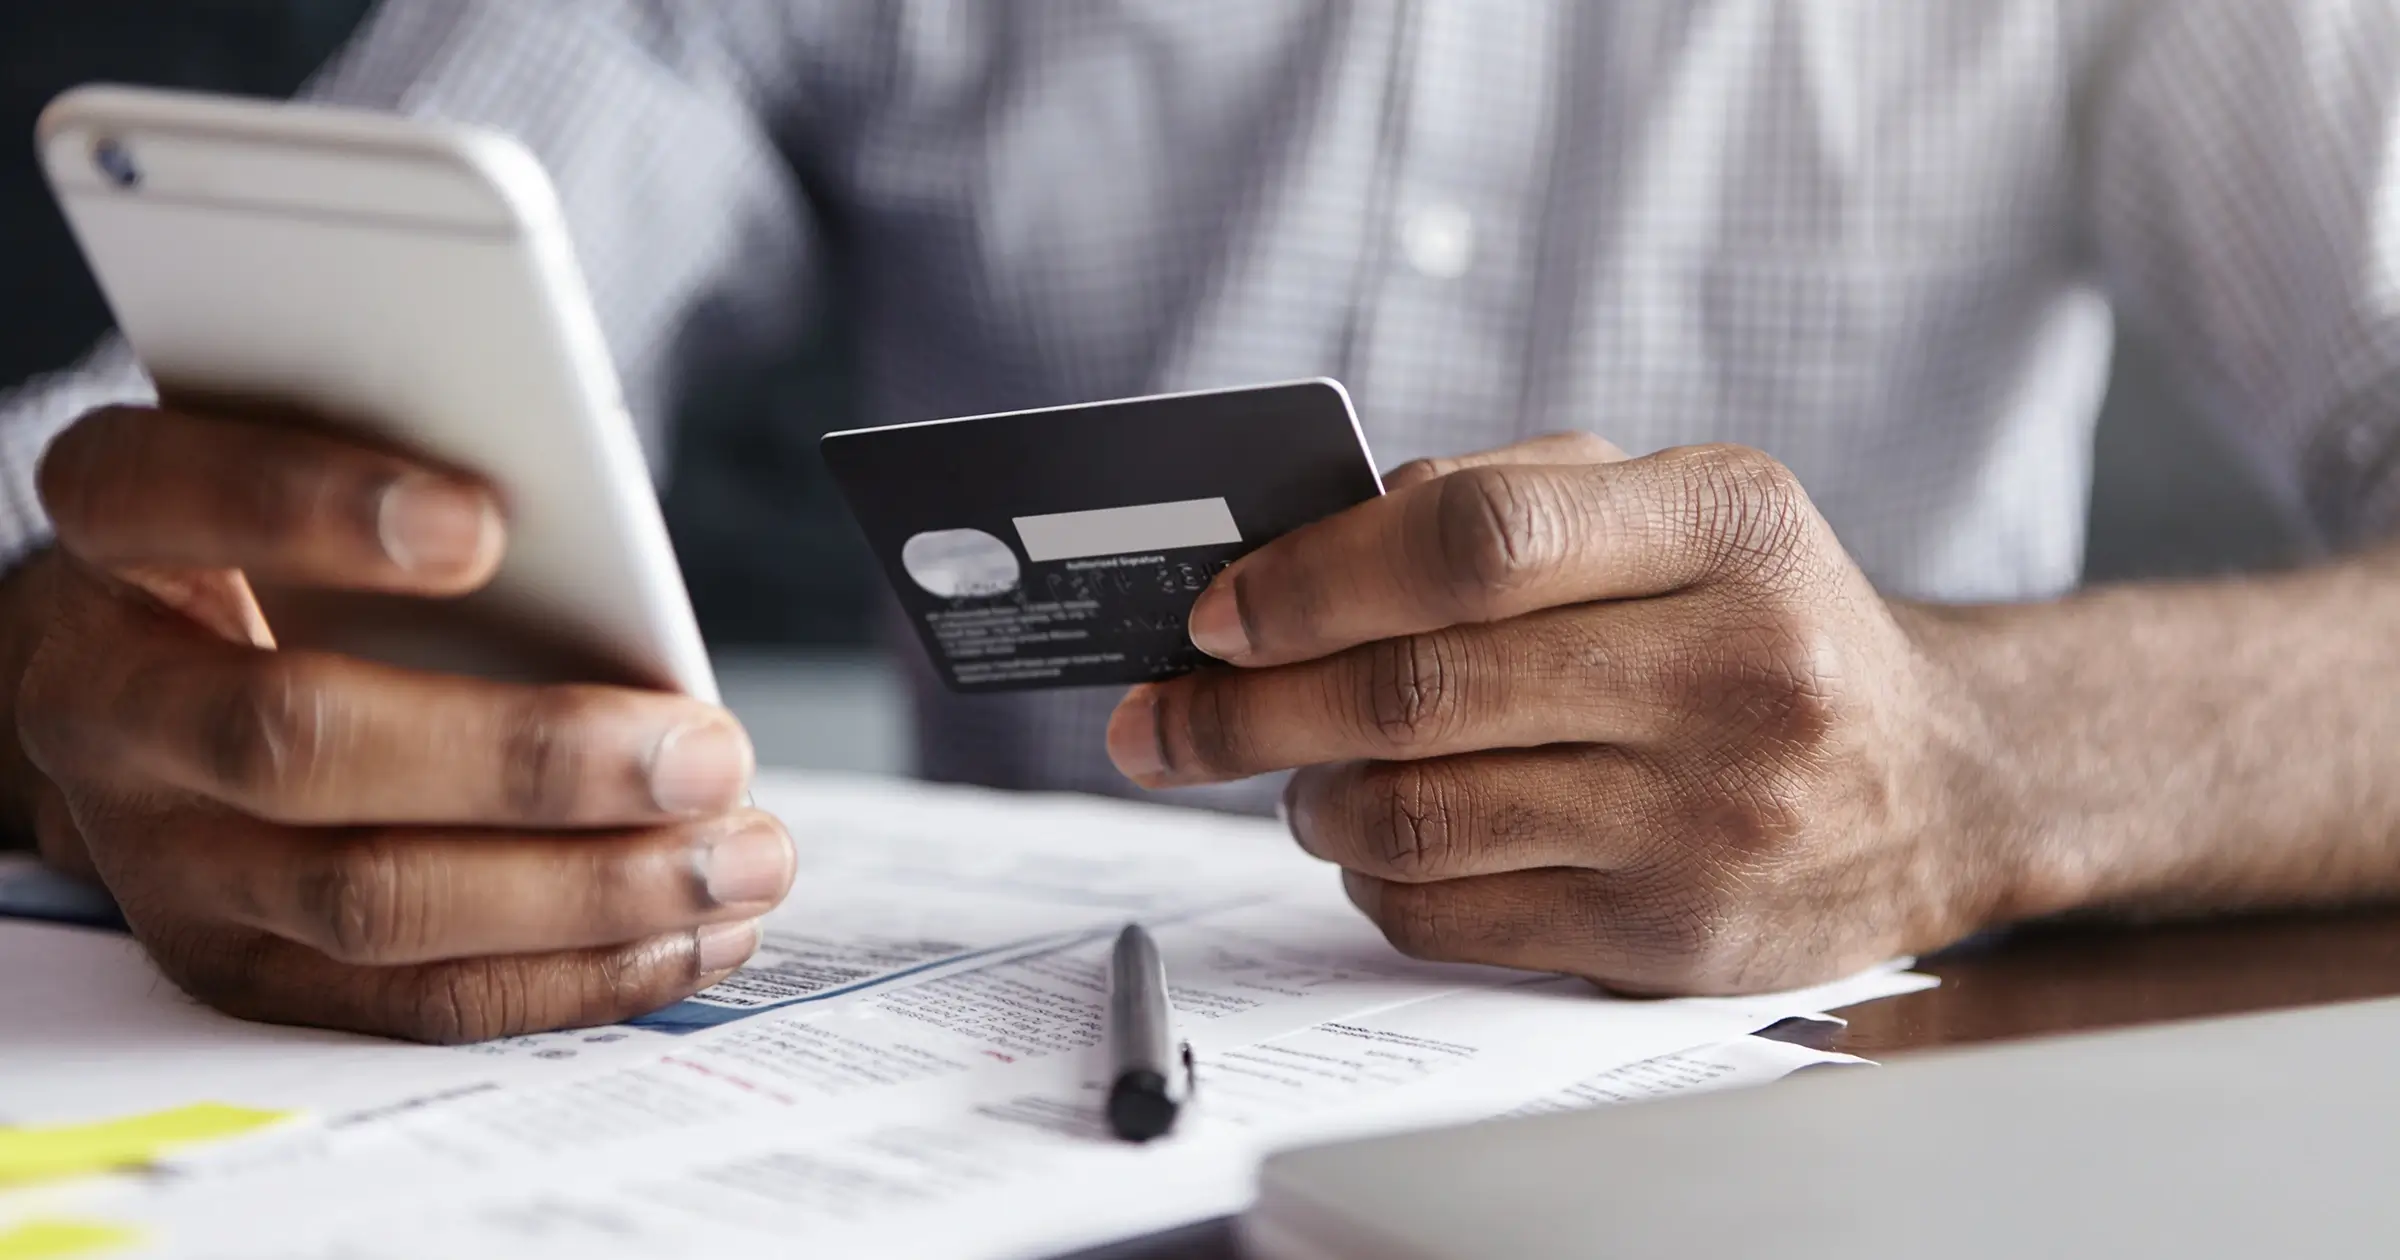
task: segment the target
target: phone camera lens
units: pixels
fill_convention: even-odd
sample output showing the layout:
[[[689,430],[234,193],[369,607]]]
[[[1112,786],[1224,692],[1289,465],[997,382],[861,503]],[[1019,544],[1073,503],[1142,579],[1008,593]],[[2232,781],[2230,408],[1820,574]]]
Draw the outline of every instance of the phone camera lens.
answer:
[[[141,173],[132,156],[120,142],[112,139],[104,139],[95,146],[93,157],[96,166],[105,177],[120,188],[133,189],[141,183]]]

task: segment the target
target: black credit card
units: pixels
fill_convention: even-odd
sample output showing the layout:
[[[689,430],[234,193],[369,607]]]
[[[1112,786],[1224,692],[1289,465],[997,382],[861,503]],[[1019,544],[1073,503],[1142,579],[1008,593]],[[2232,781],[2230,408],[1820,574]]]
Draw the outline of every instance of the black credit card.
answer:
[[[1382,485],[1343,388],[1333,380],[1317,380],[1141,398],[833,433],[823,438],[822,453],[927,651],[953,689],[970,692],[1138,683],[1185,673],[1208,660],[1189,641],[1186,622],[1195,597],[1233,560],[1281,534],[1379,495]]]

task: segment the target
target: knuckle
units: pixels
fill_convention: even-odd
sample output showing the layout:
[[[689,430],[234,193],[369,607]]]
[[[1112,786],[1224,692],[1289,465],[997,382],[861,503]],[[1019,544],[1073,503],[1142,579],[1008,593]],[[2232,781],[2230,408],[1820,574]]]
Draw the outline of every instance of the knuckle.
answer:
[[[273,942],[266,936],[219,932],[184,924],[163,928],[138,919],[133,924],[138,939],[161,973],[196,1001],[236,1018],[271,1020],[287,1014],[279,1005],[291,996],[278,990],[267,956]]]
[[[1712,567],[1763,577],[1789,571],[1809,530],[1814,510],[1798,479],[1785,465],[1755,448],[1727,445],[1697,447],[1685,458],[1683,506],[1691,532],[1708,548]]]
[[[498,959],[472,958],[424,973],[421,980],[407,986],[408,996],[396,1014],[396,1032],[412,1042],[426,1042],[435,1046],[462,1046],[471,1042],[487,1042],[515,1029],[508,1017],[513,987],[504,979]]]
[[[376,965],[408,960],[426,944],[431,931],[429,909],[410,880],[398,849],[386,838],[372,834],[355,837],[328,851],[324,862],[301,878],[295,897],[309,944],[336,961],[361,965]]]
[[[1170,770],[1195,770],[1216,776],[1243,775],[1256,771],[1254,745],[1237,692],[1241,684],[1238,678],[1223,678],[1210,674],[1188,675],[1183,686],[1171,690],[1161,701],[1175,728],[1182,730],[1191,766],[1170,766]],[[1173,761],[1176,740],[1162,740],[1162,751]]]
[[[1393,947],[1406,956],[1427,961],[1457,960],[1468,943],[1469,935],[1460,912],[1440,890],[1400,884],[1380,898],[1376,924]]]
[[[524,1030],[527,1004],[520,969],[507,959],[483,958],[460,961],[422,972],[404,982],[400,1008],[392,1013],[397,1033],[410,1040],[439,1045],[457,1045],[482,1041]]]
[[[435,1044],[463,1044],[569,1026],[589,1026],[628,1018],[672,1000],[690,968],[680,963],[687,952],[671,941],[656,939],[636,945],[549,958],[493,957],[470,959],[410,973],[389,1019],[402,1037]]]
[[[1520,468],[1489,466],[1463,470],[1441,480],[1433,515],[1438,570],[1443,586],[1456,609],[1467,619],[1485,618],[1500,597],[1527,584],[1555,565],[1570,549],[1570,521],[1552,485]]]
[[[1554,688],[1567,698],[1604,697],[1613,702],[1629,700],[1679,713],[1685,706],[1686,697],[1672,688],[1677,681],[1692,682],[1697,671],[1686,666],[1699,658],[1699,643],[1691,646],[1669,638],[1629,635],[1606,619],[1574,618],[1552,622],[1533,643],[1522,673],[1528,687]]]
[[[663,946],[653,946],[604,951],[591,957],[589,963],[581,969],[574,1023],[613,1022],[656,1007],[676,996],[668,990],[685,979],[689,969],[683,966],[668,966],[662,959]]]
[[[206,773],[222,791],[267,817],[288,818],[307,801],[326,759],[324,746],[332,730],[330,684],[314,667],[296,658],[264,655],[229,673],[200,706],[198,739]]]
[[[536,821],[558,821],[573,817],[579,809],[592,773],[592,753],[581,732],[591,716],[588,702],[570,693],[541,689],[512,703],[501,727],[499,756],[500,786],[504,806],[513,816]]]
[[[1638,924],[1635,954],[1638,977],[1646,987],[1670,993],[1708,993],[1738,991],[1758,954],[1758,938],[1747,902],[1726,884],[1703,878],[1695,881],[1654,885],[1645,910],[1631,917]]]
[[[1841,719],[1837,685],[1805,649],[1788,655],[1768,658],[1757,668],[1756,700],[1751,709],[1751,728],[1768,736],[1772,742],[1798,752],[1820,747],[1831,738]]]
[[[1431,882],[1455,875],[1468,840],[1468,812],[1451,774],[1420,763],[1388,763],[1370,768],[1364,779],[1363,835],[1365,855],[1377,865],[1371,874],[1403,882]]]
[[[1694,709],[1715,714],[1738,736],[1796,750],[1814,747],[1830,737],[1839,723],[1843,688],[1838,648],[1833,636],[1802,618],[1772,615],[1717,638],[1688,677]]]
[[[1691,993],[1726,993],[1746,989],[1744,977],[1752,971],[1757,952],[1757,941],[1746,920],[1720,901],[1703,898],[1687,904],[1675,959],[1667,973],[1675,989]]]
[[[1754,769],[1730,783],[1721,783],[1695,811],[1696,833],[1706,838],[1704,875],[1712,881],[1709,886],[1741,887],[1781,861],[1806,835],[1806,812],[1796,785],[1785,776]]]
[[[1374,642],[1357,649],[1364,674],[1362,717],[1369,733],[1392,748],[1404,750],[1436,744],[1454,732],[1463,719],[1466,650],[1455,634],[1437,633]]]
[[[1232,587],[1243,626],[1254,640],[1253,648],[1271,650],[1293,648],[1312,649],[1331,638],[1337,618],[1331,603],[1330,585],[1289,570],[1278,556],[1264,555],[1233,573]]]
[[[695,903],[709,900],[702,863],[695,859],[681,836],[631,849],[619,843],[597,843],[581,848],[569,872],[573,886],[560,891],[580,908],[582,921],[614,930],[638,930],[646,917],[643,909],[658,902],[669,881],[678,875],[687,882],[688,895]]]

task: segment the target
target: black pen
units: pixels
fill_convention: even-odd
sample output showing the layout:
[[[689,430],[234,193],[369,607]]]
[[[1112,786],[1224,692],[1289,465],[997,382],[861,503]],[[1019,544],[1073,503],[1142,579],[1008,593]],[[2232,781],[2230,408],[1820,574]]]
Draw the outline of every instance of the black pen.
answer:
[[[1119,935],[1112,954],[1108,1017],[1112,1073],[1106,1111],[1111,1130],[1120,1138],[1143,1143],[1169,1132],[1192,1089],[1193,1063],[1189,1045],[1176,1042],[1162,957],[1150,935],[1137,924],[1128,924]]]

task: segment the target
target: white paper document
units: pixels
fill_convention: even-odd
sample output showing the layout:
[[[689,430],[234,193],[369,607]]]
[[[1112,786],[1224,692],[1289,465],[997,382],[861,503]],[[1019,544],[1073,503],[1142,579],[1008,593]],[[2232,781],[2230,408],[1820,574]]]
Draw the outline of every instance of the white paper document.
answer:
[[[1510,1110],[1507,1116],[1528,1116],[1767,1084],[1806,1068],[1872,1066],[1871,1062],[1856,1056],[1751,1035],[1731,1041],[1647,1059],[1593,1075]]]
[[[1931,984],[1894,966],[1796,995],[1681,1001],[1611,1000],[1578,981],[1403,959],[1345,902],[1333,871],[1303,856],[1274,824],[1143,806],[790,776],[762,783],[759,802],[789,821],[804,854],[795,896],[769,920],[761,958],[715,991],[630,1027],[550,1034],[455,1050],[241,1025],[196,1008],[155,977],[123,938],[0,923],[0,1119],[76,1119],[200,1100],[312,1110],[314,1126],[175,1160],[176,1174],[90,1188],[88,1209],[145,1228],[155,1255],[270,1256],[726,1254],[736,1249],[977,1257],[1048,1255],[1241,1209],[1261,1154],[1297,1142],[1768,1079],[1832,1056],[1742,1036],[1780,1020]],[[1198,1093],[1173,1137],[1139,1148],[1103,1132],[1105,960],[1114,928],[1138,917],[1160,941],[1180,1030],[1198,1053]]]

